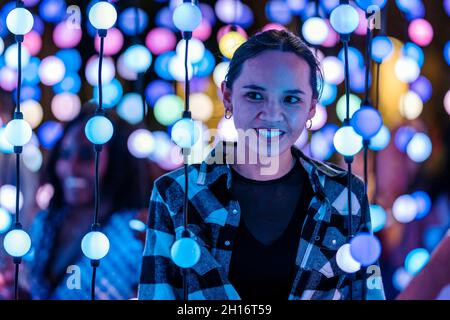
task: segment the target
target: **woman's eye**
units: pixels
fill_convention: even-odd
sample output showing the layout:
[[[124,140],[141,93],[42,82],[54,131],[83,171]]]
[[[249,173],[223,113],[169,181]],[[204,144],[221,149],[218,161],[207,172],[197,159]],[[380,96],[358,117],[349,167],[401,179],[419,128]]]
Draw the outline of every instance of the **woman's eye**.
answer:
[[[252,100],[262,100],[262,98],[263,98],[261,94],[257,92],[249,92],[246,94],[246,98],[247,97]]]
[[[296,104],[302,101],[300,98],[293,96],[289,96],[284,99],[284,101],[287,103],[292,104]]]

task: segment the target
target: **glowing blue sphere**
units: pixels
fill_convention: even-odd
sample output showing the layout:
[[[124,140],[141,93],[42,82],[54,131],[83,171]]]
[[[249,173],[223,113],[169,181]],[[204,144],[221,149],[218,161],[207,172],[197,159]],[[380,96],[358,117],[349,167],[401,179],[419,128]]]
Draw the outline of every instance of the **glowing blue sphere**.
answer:
[[[412,275],[415,275],[420,272],[421,269],[426,265],[429,260],[430,256],[429,252],[426,249],[422,248],[418,248],[409,252],[405,260],[405,262],[404,266],[407,272],[408,272]]]
[[[414,161],[419,163],[424,161],[428,159],[431,154],[432,150],[432,143],[430,138],[424,133],[416,133],[408,144],[406,150],[406,152],[410,159]]]
[[[195,30],[200,24],[202,19],[202,15],[201,11],[198,6],[192,3],[188,2],[184,2],[175,9],[173,15],[173,22],[176,27],[181,31],[186,32],[191,32]]]
[[[311,156],[315,159],[322,160],[320,161],[325,161],[329,159],[332,155],[334,151],[332,144],[330,144],[328,138],[326,134],[320,131],[319,131],[315,133],[314,133],[311,138],[310,145]]]
[[[12,223],[12,219],[11,215],[5,208],[1,207],[0,208],[0,234],[2,234],[9,230],[9,227],[10,229]]]
[[[47,22],[52,23],[57,23],[61,21],[66,16],[67,10],[65,1],[55,0],[43,0],[40,5],[39,8],[39,13],[40,17]]]
[[[374,235],[367,233],[360,233],[350,241],[350,251],[353,258],[357,261],[363,266],[368,266],[374,264],[378,259],[381,253],[381,246],[380,242]]]
[[[265,12],[267,17],[269,21],[285,25],[290,23],[292,19],[292,15],[289,7],[285,1],[268,1],[267,3],[266,1]]]
[[[381,128],[383,124],[381,114],[377,110],[370,106],[363,106],[356,111],[353,115],[351,119],[351,124],[356,132],[357,133],[362,136],[364,140],[369,140],[376,135]]]
[[[182,148],[189,148],[193,146],[198,140],[200,135],[200,130],[197,124],[191,119],[183,118],[176,122],[173,126],[171,131],[171,135],[172,141]]]
[[[105,1],[101,1],[94,4],[89,11],[89,20],[92,25],[95,28],[99,30],[105,30],[109,29],[114,26],[117,19],[117,12],[115,8],[111,3]]]
[[[61,123],[60,122],[52,121],[46,121],[39,126],[37,134],[38,134],[39,141],[42,147],[43,147],[47,149],[51,149],[62,136],[63,134],[63,127]]]
[[[178,266],[182,268],[189,268],[195,265],[199,261],[201,253],[200,247],[196,241],[190,238],[181,238],[175,242],[172,246],[171,251],[171,257],[174,263]]]
[[[448,65],[450,65],[450,41],[447,41],[446,45],[445,43],[444,52],[444,57]]]
[[[33,26],[34,20],[33,15],[27,9],[23,8],[16,8],[9,12],[6,21],[7,27],[10,32],[16,35],[24,35],[31,31]]]
[[[66,73],[66,74],[63,80],[57,84],[53,86],[53,89],[56,94],[59,94],[65,92],[71,92],[69,93],[77,94],[81,88],[81,79],[77,72],[72,72],[70,73]]]
[[[385,126],[383,125],[376,135],[372,138],[371,138],[369,146],[370,149],[375,151],[379,151],[385,149],[388,145],[390,141],[391,135],[389,129]]]
[[[416,191],[411,194],[411,195],[414,199],[416,201],[417,209],[417,213],[415,219],[419,220],[427,216],[430,211],[432,205],[430,196],[426,192],[422,191]]]
[[[348,51],[348,57],[350,71],[351,70],[359,69],[364,66],[364,59],[363,55],[360,50],[354,47],[349,46]],[[338,55],[339,59],[344,63],[345,59],[345,55],[344,48],[343,48],[339,51]]]
[[[137,9],[138,14],[137,14],[139,21],[136,29],[136,25],[137,20],[136,17],[136,7],[129,7],[122,11],[119,17],[118,22],[120,28],[125,34],[130,36],[143,33],[146,28],[148,24],[148,16],[146,12],[140,8]]]
[[[330,21],[331,25],[336,32],[340,34],[349,34],[356,30],[358,26],[359,22],[359,14],[355,8],[347,4],[342,4],[335,8],[331,13],[330,17]]]
[[[194,71],[194,75],[197,77],[206,77],[212,74],[214,70],[216,64],[215,63],[215,58],[214,56],[209,50],[205,49],[203,58],[197,63],[193,65]]]
[[[143,120],[144,116],[143,103],[141,95],[136,93],[126,93],[123,97],[116,110],[118,115],[123,119],[129,123],[133,125],[137,124]]]
[[[383,229],[386,224],[387,220],[387,215],[385,210],[380,205],[372,204],[370,206],[370,215],[371,219],[372,229],[373,232],[377,232]]]
[[[327,106],[331,104],[336,100],[337,94],[337,87],[336,85],[325,82],[324,83],[319,103],[323,105],[323,106]]]
[[[13,257],[22,257],[27,254],[31,247],[31,239],[29,235],[25,231],[21,229],[15,229],[8,232],[5,236],[3,243],[5,249],[8,254]]]
[[[365,11],[372,6],[375,6],[381,9],[386,5],[387,0],[356,0],[357,5],[362,9]]]
[[[54,55],[60,59],[62,60],[64,64],[67,71],[70,72],[77,72],[80,70],[82,63],[82,59],[80,54],[78,50],[76,49],[62,49],[64,50],[60,50]]]
[[[335,134],[333,141],[334,146],[337,152],[344,156],[353,156],[359,152],[362,148],[362,140],[361,136],[356,133],[352,126],[344,126],[337,130]]]
[[[126,66],[132,70],[137,73],[141,73],[146,71],[150,67],[152,60],[152,56],[149,50],[145,46],[141,45],[133,45],[127,49],[124,53],[124,62]]]
[[[109,240],[105,234],[101,232],[97,231],[91,231],[84,236],[81,243],[82,253],[88,258],[92,260],[99,260],[106,256],[109,250],[110,244]]]
[[[401,52],[403,56],[406,56],[412,58],[416,61],[420,68],[421,67],[422,67],[424,63],[425,56],[422,48],[416,44],[412,42],[408,42],[402,47]]]
[[[165,95],[173,94],[176,92],[175,91],[172,84],[166,81],[162,80],[152,80],[154,81],[150,82],[146,88],[145,93],[146,99],[150,106],[154,106],[154,105],[158,99]]]
[[[103,107],[106,108],[112,108],[118,104],[122,98],[123,94],[123,89],[121,84],[119,80],[115,78],[112,81],[105,85],[104,83],[103,88]],[[98,94],[98,87],[94,87],[94,98],[97,103],[99,103]]]
[[[175,80],[169,71],[169,64],[172,59],[177,54],[173,51],[169,51],[162,54],[158,56],[155,60],[154,68],[157,75],[163,79],[166,80],[170,81]]]
[[[399,128],[395,134],[394,141],[395,145],[398,149],[398,150],[402,152],[406,152],[406,149],[408,144],[416,133],[416,129],[414,127],[408,126],[403,126]]]
[[[32,136],[32,130],[30,125],[25,120],[21,119],[12,119],[7,125],[5,129],[5,136],[7,140],[11,145],[16,146],[23,146],[29,142]]]
[[[432,95],[432,85],[430,81],[425,77],[424,76],[420,76],[417,80],[410,84],[410,90],[418,94],[422,101],[425,103],[429,101]]]
[[[110,120],[104,116],[97,115],[93,117],[86,123],[85,130],[85,134],[89,141],[95,144],[99,145],[104,144],[110,140],[113,134],[114,129],[112,124]]]
[[[384,36],[376,36],[372,41],[372,58],[375,62],[380,63],[384,60],[388,59],[391,55],[393,52],[393,44],[392,42],[388,37]]]

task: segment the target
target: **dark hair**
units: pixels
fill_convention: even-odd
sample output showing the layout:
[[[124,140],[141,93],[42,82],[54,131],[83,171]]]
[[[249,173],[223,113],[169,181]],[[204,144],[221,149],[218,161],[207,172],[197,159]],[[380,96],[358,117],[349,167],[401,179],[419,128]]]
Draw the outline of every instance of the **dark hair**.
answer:
[[[319,63],[310,49],[298,36],[288,31],[269,30],[257,34],[251,37],[243,44],[238,48],[231,59],[226,77],[226,84],[227,88],[231,89],[234,82],[241,73],[243,64],[247,60],[253,58],[267,50],[275,50],[285,52],[290,52],[294,53],[305,60],[308,64],[310,68],[310,82],[313,93],[313,98],[315,99],[319,98],[322,87],[323,78]]]
[[[114,128],[114,133],[107,145],[109,155],[105,175],[101,183],[102,199],[109,199],[112,203],[112,208],[115,212],[126,209],[138,209],[146,207],[150,193],[151,183],[147,168],[144,161],[138,159],[131,155],[127,148],[127,139],[132,131],[133,127],[121,120],[115,120],[109,117],[113,124]],[[55,171],[56,163],[60,157],[61,143],[63,139],[72,128],[78,125],[84,125],[94,113],[95,105],[90,102],[82,106],[82,112],[73,120],[66,125],[62,136],[58,141],[51,152],[45,171],[46,176],[45,181],[53,185],[55,191],[50,203],[49,210],[56,211],[60,209],[65,205],[63,191]]]

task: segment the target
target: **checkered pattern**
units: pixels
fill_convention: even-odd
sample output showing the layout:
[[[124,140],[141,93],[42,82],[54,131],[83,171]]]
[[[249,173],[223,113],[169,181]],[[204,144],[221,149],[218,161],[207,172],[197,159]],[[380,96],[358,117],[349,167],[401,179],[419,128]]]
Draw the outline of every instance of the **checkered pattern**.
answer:
[[[346,242],[348,233],[347,180],[347,172],[334,165],[313,160],[307,157],[296,147],[292,147],[291,151],[307,172],[314,194],[309,206],[303,225],[297,226],[301,235],[296,258],[296,273],[289,299],[348,299],[351,280],[353,278],[353,299],[362,299],[362,273],[350,275],[341,270],[336,263],[336,252]],[[229,143],[224,142],[218,144],[201,164],[189,165],[188,211],[189,215],[188,230],[201,247],[201,257],[198,263],[188,270],[188,299],[193,300],[236,300],[240,298],[238,293],[228,279],[229,266],[241,214],[239,203],[231,198],[230,188],[232,175],[228,164],[224,163]],[[184,167],[159,177],[155,182],[149,208],[148,225],[138,295],[138,299],[183,299],[182,278],[182,270],[173,263],[170,256],[171,244],[180,238],[183,227]],[[364,185],[360,178],[352,175],[352,229],[355,234],[366,224],[370,225],[370,221],[362,221],[361,211],[368,210],[368,201],[364,193]],[[379,286],[368,286],[367,299],[385,299],[380,275],[378,279]],[[219,154],[224,156],[222,164],[213,161]]]

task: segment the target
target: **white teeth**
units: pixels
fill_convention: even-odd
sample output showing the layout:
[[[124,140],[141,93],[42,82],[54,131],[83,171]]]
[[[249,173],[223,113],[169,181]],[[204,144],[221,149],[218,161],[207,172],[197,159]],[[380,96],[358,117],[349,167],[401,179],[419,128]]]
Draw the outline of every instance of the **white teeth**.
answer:
[[[87,181],[83,178],[68,176],[64,181],[65,186],[69,188],[85,188],[87,185]]]
[[[256,129],[257,133],[261,136],[267,138],[272,138],[280,136],[283,134],[284,134],[284,132],[277,129]]]

